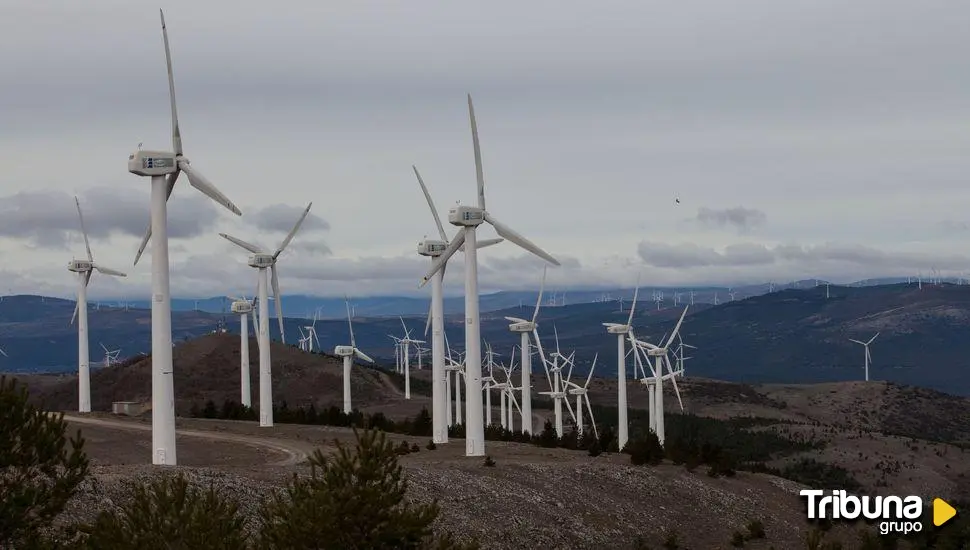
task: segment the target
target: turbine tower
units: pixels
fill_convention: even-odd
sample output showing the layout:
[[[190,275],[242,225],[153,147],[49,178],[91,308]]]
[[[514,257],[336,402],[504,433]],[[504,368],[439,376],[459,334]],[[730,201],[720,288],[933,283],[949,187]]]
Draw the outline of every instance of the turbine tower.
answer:
[[[472,100],[468,94],[469,117],[472,133],[477,179],[477,206],[456,206],[449,209],[449,222],[462,228],[441,256],[437,258],[422,281],[421,286],[443,268],[444,264],[461,246],[465,244],[465,371],[466,393],[466,456],[485,456],[485,447],[482,398],[481,336],[480,329],[477,260],[477,227],[485,222],[493,226],[500,236],[555,265],[560,265],[556,259],[509,227],[504,225],[486,211],[484,191],[484,175],[477,127]]]
[[[690,306],[686,306],[673,331],[665,341],[661,339],[662,346],[657,346],[647,342],[636,340],[637,348],[644,350],[648,363],[650,358],[654,358],[654,364],[651,368],[653,376],[652,380],[647,380],[650,408],[650,426],[657,436],[659,443],[663,446],[665,439],[665,425],[663,399],[663,381],[669,379],[672,383],[682,411],[683,405],[676,379],[676,374],[671,366],[668,355],[669,351],[674,339],[678,336],[680,328]],[[664,365],[668,370],[668,375],[663,374]]]
[[[79,202],[75,196],[76,205],[88,260],[79,260],[73,259],[68,265],[68,270],[78,274],[79,284],[76,305],[71,321],[71,325],[78,317],[78,412],[84,413],[91,412],[90,378],[87,298],[86,289],[95,270],[108,275],[126,277],[125,273],[101,266],[94,262]]]
[[[632,345],[635,341],[632,331],[632,323],[637,301],[640,281],[638,275],[638,279],[629,313],[627,324],[609,323],[603,323],[608,333],[617,335],[617,351],[618,355],[617,364],[618,396],[618,446],[620,450],[624,449],[629,437],[628,406],[627,391],[626,360],[625,339],[630,339]]]
[[[258,338],[259,343],[260,427],[273,427],[271,363],[269,324],[267,277],[266,269],[270,269],[275,306],[282,342],[285,343],[282,307],[276,263],[278,258],[291,241],[310,211],[311,202],[276,251],[272,254],[257,246],[224,233],[219,233],[222,237],[253,254],[248,260],[248,265],[258,270],[258,304],[259,329]]]
[[[539,313],[543,293],[546,274],[546,266],[544,266],[537,301],[531,321],[514,317],[504,317],[510,322],[509,331],[520,333],[521,365],[521,397],[522,433],[534,433],[534,429],[531,402],[531,374],[532,368],[531,361],[530,334],[534,337],[541,354],[541,345],[538,340],[536,319]],[[544,360],[540,354],[540,359]]]
[[[585,403],[586,408],[589,414],[595,437],[598,439],[598,432],[588,395],[588,389],[596,364],[598,358],[598,354],[596,354],[588,375],[587,379],[584,385],[580,386],[566,379],[565,386],[573,388],[568,390],[568,393],[576,396],[576,424],[578,437],[582,438],[584,431],[583,404]]]
[[[373,363],[373,359],[362,352],[356,347],[352,324],[352,320],[349,303],[349,299],[345,299],[351,344],[350,346],[342,345],[335,346],[334,354],[343,358],[343,413],[348,414],[352,413],[351,390],[351,370],[354,357],[369,362]]]
[[[446,261],[440,271],[432,276],[431,300],[429,314],[425,329],[425,338],[429,328],[432,332],[432,401],[433,441],[437,444],[448,442],[447,408],[451,403],[445,400],[449,388],[445,367],[445,350],[443,317],[443,279],[446,267]],[[416,166],[412,167],[430,209],[441,240],[423,239],[417,246],[417,254],[431,258],[432,262],[446,250],[449,240],[429,192]],[[483,239],[476,247],[481,248],[501,242],[505,239]]]
[[[140,258],[153,234],[155,238],[152,255],[152,464],[177,465],[172,350],[167,213],[167,202],[181,172],[185,172],[191,185],[238,216],[242,212],[206,178],[192,166],[183,153],[177,113],[171,57],[164,17],[160,9],[160,14],[168,77],[173,137],[173,152],[139,150],[129,155],[128,170],[134,174],[151,178],[151,223],[136,254],[134,264]]]
[[[415,340],[410,337],[410,331],[404,322],[402,317],[399,317],[405,332],[405,337],[398,340],[402,346],[402,367],[405,379],[405,400],[411,400],[410,383],[410,345],[413,344],[419,345],[426,342],[419,340]]]
[[[881,332],[877,332],[871,339],[866,342],[858,341],[860,340],[850,339],[850,341],[864,346],[865,350],[864,362],[865,374],[865,381],[869,382],[869,366],[871,362],[871,357],[869,349],[869,345],[877,338],[880,333]]]
[[[244,297],[243,298],[229,297],[230,299],[234,300],[231,305],[231,312],[240,316],[240,352],[241,399],[240,403],[247,407],[252,407],[251,396],[251,387],[248,328],[247,318],[253,310],[253,303]],[[255,316],[253,317],[254,331],[256,326],[256,321]]]

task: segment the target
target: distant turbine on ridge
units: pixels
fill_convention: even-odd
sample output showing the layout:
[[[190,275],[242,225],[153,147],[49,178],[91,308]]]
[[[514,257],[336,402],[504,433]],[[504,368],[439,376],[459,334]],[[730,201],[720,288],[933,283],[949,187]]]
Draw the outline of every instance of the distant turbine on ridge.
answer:
[[[561,265],[556,259],[515,231],[497,220],[486,210],[482,159],[472,97],[468,95],[469,116],[472,133],[477,179],[477,206],[456,206],[449,209],[449,222],[462,228],[443,253],[436,259],[421,283],[421,287],[444,267],[445,263],[461,246],[465,244],[465,341],[466,421],[466,456],[485,456],[485,447],[482,398],[482,379],[480,319],[479,310],[477,246],[476,228],[483,223],[491,224],[500,236],[507,240],[555,265]]]
[[[880,333],[881,332],[877,332],[871,339],[866,342],[861,342],[863,341],[853,339],[849,339],[850,341],[864,346],[865,350],[864,362],[865,374],[865,381],[869,382],[869,366],[871,362],[871,357],[869,349],[869,345],[877,338]]]
[[[95,270],[108,275],[126,277],[126,274],[97,264],[94,262],[79,202],[75,196],[76,205],[88,260],[80,260],[72,259],[67,268],[79,276],[79,285],[75,310],[72,316],[71,325],[78,318],[78,393],[79,401],[78,412],[84,413],[91,412],[91,404],[87,300],[86,289]]]
[[[167,214],[167,201],[181,172],[185,172],[191,185],[235,214],[241,216],[241,211],[206,178],[192,167],[183,153],[176,106],[174,82],[168,37],[163,14],[160,9],[161,22],[167,65],[173,136],[173,152],[138,150],[129,156],[128,171],[139,176],[151,177],[151,223],[135,257],[136,265],[153,233],[156,239],[152,251],[152,455],[154,464],[177,465],[176,449],[174,391],[172,355],[171,305],[170,296]]]
[[[313,202],[310,202],[292,229],[274,253],[270,253],[255,245],[224,233],[219,233],[222,237],[253,254],[248,261],[248,265],[258,270],[259,332],[258,336],[259,348],[259,392],[260,402],[259,411],[261,427],[273,427],[271,363],[269,328],[268,296],[267,281],[267,268],[271,271],[272,288],[275,300],[275,308],[280,329],[281,341],[285,343],[282,307],[276,263],[278,258],[291,241],[310,211]]]

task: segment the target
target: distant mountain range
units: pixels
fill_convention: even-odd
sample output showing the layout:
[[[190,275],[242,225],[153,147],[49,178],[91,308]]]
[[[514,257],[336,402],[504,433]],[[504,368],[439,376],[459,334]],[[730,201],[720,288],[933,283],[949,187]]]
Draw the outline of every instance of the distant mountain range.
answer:
[[[642,287],[640,300],[653,301],[653,291],[663,294],[663,304],[673,305],[674,294],[680,294],[680,303],[687,303],[693,290],[695,303],[722,303],[730,301],[732,292],[736,300],[787,288],[804,289],[826,284],[825,280],[813,279],[732,287],[724,286],[682,287]],[[386,296],[351,298],[355,314],[367,317],[427,314],[430,297]],[[345,304],[343,298],[326,298],[304,295],[283,295],[284,316],[311,318],[317,311],[322,319],[345,319]],[[546,289],[543,299],[545,305],[571,305],[601,301],[631,301],[634,291],[633,287],[606,289],[568,289],[564,291],[551,288]],[[537,289],[533,291],[506,291],[480,295],[480,311],[492,311],[515,307],[521,304],[534,304],[537,297]],[[212,313],[228,313],[231,300],[222,296],[203,298],[172,298],[172,311],[196,311]],[[126,303],[129,308],[149,309],[149,300],[100,301],[101,307],[123,308]],[[880,278],[858,281],[844,286],[854,287],[904,283],[908,278]],[[464,308],[464,297],[445,297],[444,308],[445,313],[461,314]],[[2,318],[2,303],[0,303],[0,318]],[[958,282],[952,279],[945,282]],[[92,301],[92,307],[98,302]]]
[[[686,364],[689,374],[726,380],[753,383],[804,383],[863,379],[863,348],[848,339],[866,340],[880,332],[871,349],[870,378],[927,387],[961,395],[970,395],[970,339],[964,338],[970,328],[970,286],[949,284],[904,284],[853,287],[829,286],[812,284],[801,290],[785,289],[715,305],[695,300],[681,331],[685,342],[697,347]],[[0,345],[10,357],[0,356],[0,372],[68,372],[76,370],[77,330],[69,322],[75,304],[69,300],[17,295],[0,302]],[[602,301],[541,308],[538,327],[547,353],[555,348],[555,333],[564,352],[576,350],[580,371],[599,353],[596,375],[615,376],[616,340],[603,329],[601,322],[626,322],[630,302]],[[151,352],[150,310],[109,306],[92,306],[89,315],[92,365],[105,357],[100,343],[126,357]],[[353,322],[358,346],[381,362],[392,363],[394,350],[390,335],[403,336],[402,319],[362,314],[359,305]],[[634,321],[637,336],[655,343],[672,329],[683,308],[664,300],[659,310],[648,291],[641,291]],[[220,329],[239,334],[239,316],[185,310],[173,312],[173,339],[179,343]],[[508,330],[505,316],[530,317],[535,304],[524,300],[522,306],[483,311],[482,335],[506,361],[519,338]],[[316,321],[316,332],[325,351],[350,341],[346,319],[323,319]],[[464,348],[463,315],[448,313],[445,319],[445,333],[453,350]],[[415,303],[419,313],[402,315],[414,338],[424,338],[426,303]],[[284,324],[287,343],[295,344],[308,319],[287,317]],[[280,340],[276,319],[270,324],[273,340]]]

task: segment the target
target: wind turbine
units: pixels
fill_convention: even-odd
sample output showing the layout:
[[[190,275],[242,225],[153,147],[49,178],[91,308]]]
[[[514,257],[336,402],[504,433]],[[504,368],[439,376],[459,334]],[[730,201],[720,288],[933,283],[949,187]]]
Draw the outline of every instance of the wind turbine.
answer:
[[[230,306],[231,312],[240,316],[240,354],[241,404],[247,407],[252,407],[251,396],[251,387],[248,328],[247,317],[253,310],[253,302],[245,298],[229,297],[230,299],[234,300]],[[256,319],[254,314],[253,321],[255,331]]]
[[[270,269],[275,306],[282,342],[285,343],[282,307],[276,263],[278,258],[293,238],[310,211],[313,202],[310,202],[292,229],[275,252],[271,254],[257,246],[224,233],[219,233],[222,237],[253,254],[248,260],[248,265],[258,270],[259,331],[258,336],[259,343],[260,427],[273,427],[271,363],[267,279],[267,269]]]
[[[76,196],[75,200],[88,260],[79,260],[73,259],[68,265],[69,270],[78,274],[79,284],[76,305],[71,321],[72,325],[78,317],[78,391],[79,395],[78,412],[84,413],[91,412],[90,372],[89,359],[88,321],[88,313],[86,289],[95,270],[108,275],[126,277],[126,274],[97,264],[94,262],[79,202]]]
[[[861,340],[850,339],[850,341],[865,346],[865,357],[864,361],[865,375],[865,381],[869,382],[869,366],[871,362],[871,357],[869,349],[869,345],[877,338],[880,333],[881,332],[877,332],[871,339],[866,342],[859,341]]]
[[[305,344],[306,348],[305,351],[309,352],[313,352],[314,346],[314,341],[316,341],[316,347],[318,350],[322,349],[319,340],[318,336],[315,330],[315,324],[318,319],[318,313],[315,312],[313,318],[311,325],[301,327],[307,330],[304,336],[306,340]]]
[[[425,338],[430,327],[432,331],[432,402],[433,440],[436,444],[446,443],[448,439],[447,432],[447,407],[450,407],[450,401],[446,401],[446,394],[449,388],[445,368],[445,354],[443,313],[443,279],[446,267],[446,261],[440,271],[432,276],[431,300],[429,314],[425,329]],[[441,240],[423,239],[417,246],[418,254],[432,259],[432,264],[447,248],[449,239],[430,194],[416,166],[412,167],[430,209]],[[476,244],[478,249],[500,243],[503,239],[484,239]],[[464,250],[463,246],[459,249]]]
[[[590,416],[590,421],[594,431],[594,435],[598,438],[598,433],[588,395],[588,389],[596,364],[598,357],[596,353],[586,381],[583,387],[571,382],[567,379],[564,385],[573,387],[567,393],[576,396],[576,419],[577,433],[581,438],[584,432],[583,417],[583,405],[584,401]]]
[[[138,150],[129,156],[128,169],[132,174],[151,178],[151,223],[135,257],[136,265],[153,233],[155,238],[152,254],[152,446],[153,464],[177,465],[175,425],[174,388],[173,377],[167,217],[167,201],[181,172],[185,172],[191,185],[235,214],[241,216],[241,211],[206,178],[192,167],[183,153],[176,106],[171,57],[164,17],[160,9],[161,23],[166,57],[173,132],[173,152]]]
[[[648,363],[650,356],[654,358],[655,364],[651,367],[653,375],[653,381],[647,381],[651,413],[650,418],[650,426],[654,431],[661,445],[665,442],[665,426],[663,400],[663,381],[669,379],[672,383],[682,411],[683,405],[677,384],[675,372],[671,366],[668,355],[672,343],[679,333],[680,328],[690,306],[686,306],[673,331],[665,341],[661,339],[662,346],[657,346],[644,341],[637,340],[637,349],[644,350]],[[663,369],[666,365],[669,375],[663,375]]]
[[[108,367],[116,363],[121,350],[119,349],[113,350],[109,350],[103,343],[99,343],[105,353],[104,362],[104,367]]]
[[[421,282],[421,286],[442,269],[447,261],[461,246],[465,245],[465,340],[466,420],[466,456],[485,456],[485,447],[482,399],[482,377],[477,258],[477,227],[483,223],[491,224],[500,236],[555,265],[561,265],[556,259],[516,232],[493,217],[486,209],[484,191],[484,175],[477,126],[471,96],[468,95],[469,115],[472,133],[477,179],[477,206],[456,206],[449,209],[449,222],[462,228],[443,253],[433,263],[432,267]]]
[[[521,388],[522,396],[521,401],[522,433],[533,433],[533,422],[531,400],[531,370],[532,372],[530,341],[530,333],[539,345],[537,330],[537,318],[540,309],[546,274],[546,266],[544,266],[540,287],[533,315],[530,321],[514,317],[504,317],[512,323],[508,326],[510,331],[520,333],[521,365]]]
[[[560,352],[557,329],[554,324],[554,330],[556,346],[556,351],[550,354],[551,361],[545,361],[547,378],[551,390],[547,392],[538,392],[542,395],[547,395],[553,400],[554,408],[555,429],[558,437],[564,437],[562,404],[565,403],[571,417],[576,418],[568,399],[564,381],[570,377],[572,369],[572,354],[568,358]],[[569,365],[569,371],[564,379],[562,369]]]
[[[410,382],[410,345],[413,344],[419,345],[426,342],[419,340],[415,340],[410,337],[410,331],[404,322],[403,317],[399,317],[405,332],[405,337],[398,340],[402,346],[402,367],[405,379],[405,399],[407,400],[411,399]]]
[[[349,299],[344,298],[347,311],[349,330],[351,343],[350,346],[342,345],[335,346],[334,354],[343,358],[343,410],[346,415],[352,413],[351,394],[351,369],[354,357],[369,362],[373,363],[373,359],[362,352],[356,347],[355,339],[353,331]]]
[[[609,323],[603,323],[608,333],[617,335],[617,350],[618,356],[617,360],[618,400],[618,446],[621,451],[628,441],[629,433],[627,389],[625,340],[630,339],[632,345],[636,340],[632,333],[632,323],[638,296],[640,280],[638,275],[637,284],[630,309],[627,324]]]

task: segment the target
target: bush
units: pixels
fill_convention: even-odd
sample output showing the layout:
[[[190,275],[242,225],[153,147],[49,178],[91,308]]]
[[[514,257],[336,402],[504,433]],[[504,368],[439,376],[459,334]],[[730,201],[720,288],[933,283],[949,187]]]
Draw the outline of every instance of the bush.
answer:
[[[211,487],[206,491],[193,487],[181,473],[147,484],[132,484],[133,500],[115,513],[102,512],[92,525],[80,528],[87,534],[86,547],[93,549],[120,550],[135,548],[142,550],[165,550],[169,548],[207,548],[227,550],[247,549],[249,537],[244,528],[244,521],[238,512],[238,505],[223,498]]]
[[[766,536],[763,524],[760,520],[752,519],[747,524],[746,528],[748,533],[747,538],[752,540],[757,539],[764,539]]]
[[[630,454],[632,465],[656,465],[661,463],[664,457],[664,452],[655,433],[649,432],[636,438],[630,439],[624,449],[624,452]]]
[[[663,546],[666,550],[676,550],[680,547],[679,544],[679,537],[677,531],[671,528],[666,534],[664,541]]]
[[[309,478],[300,478],[295,474],[284,495],[276,495],[261,511],[262,529],[259,535],[259,547],[268,550],[309,548],[322,549],[355,549],[437,548],[441,550],[465,548],[447,536],[436,536],[431,529],[439,513],[437,501],[427,504],[408,504],[405,499],[407,484],[394,447],[380,431],[355,431],[356,449],[352,451],[337,441],[334,455],[325,456],[318,450],[310,458],[311,471]]]
[[[743,534],[739,531],[734,531],[731,538],[730,542],[731,546],[738,548],[743,547],[745,542],[745,538]]]
[[[496,466],[496,462],[492,458],[491,456],[486,456],[483,465],[487,467],[492,467]]]
[[[427,449],[430,450],[436,450],[437,448],[437,446],[433,440],[431,440],[426,446]]]
[[[83,451],[84,440],[79,433],[69,440],[65,437],[67,425],[62,414],[54,416],[29,404],[26,388],[18,385],[16,380],[0,375],[0,481],[0,548],[27,547],[40,544],[42,528],[49,526],[75,492],[88,473],[88,460]]]
[[[596,457],[600,455],[602,451],[598,440],[593,439],[590,444],[588,448],[588,455],[592,457]]]

